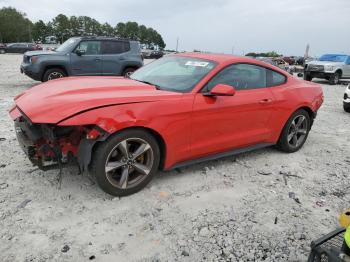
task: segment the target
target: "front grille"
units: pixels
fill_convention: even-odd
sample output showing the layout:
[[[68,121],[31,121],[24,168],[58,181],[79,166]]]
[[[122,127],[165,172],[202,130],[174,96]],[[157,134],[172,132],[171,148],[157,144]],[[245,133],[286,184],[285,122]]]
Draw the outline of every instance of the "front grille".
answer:
[[[322,65],[308,65],[307,70],[310,71],[315,71],[320,72],[324,71],[324,66]]]

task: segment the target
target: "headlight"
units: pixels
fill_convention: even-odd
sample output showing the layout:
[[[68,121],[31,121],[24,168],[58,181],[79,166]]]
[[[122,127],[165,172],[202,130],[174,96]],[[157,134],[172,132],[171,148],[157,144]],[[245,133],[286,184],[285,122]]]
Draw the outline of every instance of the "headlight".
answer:
[[[328,65],[325,66],[325,71],[333,71],[334,70],[334,66]]]
[[[38,58],[38,56],[32,56],[31,58],[30,56],[29,62],[33,64],[37,62]]]

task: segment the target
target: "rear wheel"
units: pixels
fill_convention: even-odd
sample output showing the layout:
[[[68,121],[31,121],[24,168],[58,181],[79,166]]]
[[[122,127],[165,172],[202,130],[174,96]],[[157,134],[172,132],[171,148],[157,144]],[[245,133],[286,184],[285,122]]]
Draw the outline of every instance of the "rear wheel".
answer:
[[[160,154],[159,147],[154,137],[150,134],[142,130],[135,130],[125,130],[113,136],[98,146],[93,155],[93,160],[90,169],[98,184],[106,193],[116,196],[126,196],[138,192],[148,184],[158,169],[160,160]]]
[[[137,70],[134,68],[126,68],[123,72],[123,76],[126,78],[130,78],[130,76]]]
[[[294,112],[287,122],[283,129],[279,140],[277,146],[282,151],[290,153],[298,151],[302,147],[306,140],[311,126],[311,120],[309,114],[305,110],[301,109],[295,112]]]
[[[65,77],[66,75],[66,74],[62,69],[58,68],[53,68],[46,70],[43,77],[43,82],[56,79]]]
[[[341,76],[341,73],[337,71],[338,72],[336,72],[332,75],[330,76],[329,81],[330,84],[333,85],[339,84]]]

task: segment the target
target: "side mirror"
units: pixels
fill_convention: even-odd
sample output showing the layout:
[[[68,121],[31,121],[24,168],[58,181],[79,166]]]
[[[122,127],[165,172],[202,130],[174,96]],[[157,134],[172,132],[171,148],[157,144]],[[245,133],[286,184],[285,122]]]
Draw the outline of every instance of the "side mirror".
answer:
[[[229,85],[223,84],[216,84],[218,85],[214,86],[210,92],[203,94],[206,96],[232,96],[234,95],[236,91],[235,88]]]
[[[79,56],[81,56],[85,54],[85,50],[81,49],[78,49],[74,52]]]

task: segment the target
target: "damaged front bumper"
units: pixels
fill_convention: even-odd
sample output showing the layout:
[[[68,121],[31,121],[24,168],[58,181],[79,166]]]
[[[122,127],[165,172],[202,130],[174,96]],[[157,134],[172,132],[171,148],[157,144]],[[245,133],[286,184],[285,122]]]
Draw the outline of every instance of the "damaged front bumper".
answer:
[[[65,165],[77,164],[82,172],[88,169],[90,162],[93,148],[98,141],[103,141],[107,138],[107,134],[102,130],[91,127],[59,127],[54,125],[42,124],[33,124],[23,113],[21,117],[16,118],[14,122],[17,139],[22,149],[32,163],[40,169],[45,171],[47,170],[61,168]]]

